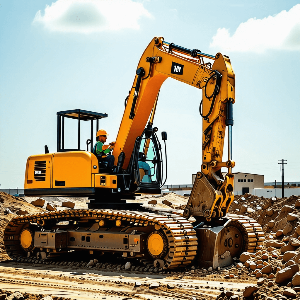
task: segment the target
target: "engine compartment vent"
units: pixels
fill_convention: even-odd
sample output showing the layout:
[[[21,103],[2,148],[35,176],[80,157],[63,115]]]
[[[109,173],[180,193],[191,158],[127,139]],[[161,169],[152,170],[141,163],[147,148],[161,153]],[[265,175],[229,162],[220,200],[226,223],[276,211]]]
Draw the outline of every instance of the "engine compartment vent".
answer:
[[[34,170],[34,179],[37,181],[45,181],[46,179],[46,161],[35,161]]]

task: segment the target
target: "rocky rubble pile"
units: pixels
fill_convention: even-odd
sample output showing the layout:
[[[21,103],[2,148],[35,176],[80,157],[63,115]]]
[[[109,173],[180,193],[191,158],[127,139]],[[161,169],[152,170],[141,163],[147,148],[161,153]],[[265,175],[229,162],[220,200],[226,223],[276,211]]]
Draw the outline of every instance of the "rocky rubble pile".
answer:
[[[286,225],[285,234],[290,234],[294,233],[292,228],[298,221],[300,210],[300,197],[296,196],[292,196],[288,198],[267,198],[254,196],[250,194],[246,194],[243,196],[236,196],[230,207],[230,213],[238,214],[242,215],[246,215],[258,221],[261,226],[264,227],[264,231],[269,232],[274,232],[280,229],[283,230]]]
[[[52,296],[40,294],[35,294],[16,292],[12,292],[0,289],[0,300],[60,300],[64,299],[65,300],[71,300],[68,298],[54,297]]]
[[[243,196],[235,196],[235,199],[230,209],[231,213],[247,215],[256,220],[262,226],[266,236],[266,240],[263,249],[254,253],[243,252],[239,260],[236,264],[236,269],[248,272],[249,276],[253,277],[257,279],[257,284],[248,286],[243,293],[243,296],[247,298],[264,299],[271,300],[275,299],[300,298],[300,272],[299,268],[300,260],[300,198],[296,196],[292,196],[288,198],[272,198],[268,199],[247,194]],[[227,297],[225,292],[218,296],[223,299]]]

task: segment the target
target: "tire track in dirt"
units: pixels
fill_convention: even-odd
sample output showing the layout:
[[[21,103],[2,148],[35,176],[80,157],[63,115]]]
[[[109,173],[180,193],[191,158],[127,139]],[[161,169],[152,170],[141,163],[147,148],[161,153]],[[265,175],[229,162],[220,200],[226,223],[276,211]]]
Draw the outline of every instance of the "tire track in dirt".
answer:
[[[0,264],[0,289],[5,288],[12,290],[17,286],[18,291],[24,291],[32,293],[41,293],[61,297],[84,300],[102,296],[108,299],[149,299],[154,300],[163,298],[166,299],[198,299],[202,298],[213,299],[217,297],[223,289],[230,290],[236,293],[241,292],[248,283],[243,283],[214,281],[210,281],[187,278],[181,278],[181,276],[151,275],[145,276],[133,273],[120,275],[118,272],[107,272],[83,269],[79,269],[75,271],[71,269],[53,268],[46,270],[41,266],[33,266],[29,264],[23,264],[12,262]]]

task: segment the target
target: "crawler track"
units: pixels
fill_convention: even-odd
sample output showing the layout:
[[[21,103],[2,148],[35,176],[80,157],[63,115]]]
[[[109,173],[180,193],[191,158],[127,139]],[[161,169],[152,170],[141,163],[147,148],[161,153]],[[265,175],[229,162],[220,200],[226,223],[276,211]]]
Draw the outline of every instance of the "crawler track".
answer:
[[[167,250],[165,256],[163,257],[165,269],[172,269],[189,265],[195,257],[197,250],[197,240],[196,233],[190,222],[181,216],[176,214],[164,212],[158,213],[134,211],[100,210],[66,210],[68,211],[54,212],[18,217],[11,220],[7,226],[4,233],[4,242],[6,250],[11,256],[20,256],[26,254],[20,244],[20,234],[22,230],[30,225],[44,224],[49,220],[55,220],[56,223],[64,221],[75,221],[79,222],[85,220],[107,220],[114,221],[119,220],[127,224],[133,228],[137,228],[142,231],[144,227],[154,226],[163,232],[167,241]]]
[[[162,269],[173,269],[185,267],[191,264],[197,254],[198,239],[191,223],[183,217],[177,212],[164,211],[144,212],[140,211],[112,210],[92,210],[70,210],[25,216],[18,217],[11,220],[7,226],[4,233],[4,244],[8,254],[16,259],[26,256],[30,256],[29,261],[33,259],[36,254],[34,247],[26,252],[22,247],[20,241],[20,235],[23,229],[32,226],[41,229],[40,224],[55,220],[54,224],[65,221],[74,221],[79,222],[85,220],[96,222],[99,220],[105,220],[114,221],[119,220],[128,227],[142,231],[146,228],[157,228],[163,234],[165,243],[164,256],[159,258],[163,261]],[[227,216],[231,221],[228,228],[236,227],[243,237],[243,242],[240,251],[231,254],[237,256],[244,251],[254,252],[262,248],[264,238],[264,234],[261,226],[255,220],[245,216],[228,214]],[[140,261],[152,268],[156,257],[150,257],[145,248],[144,251],[145,257],[139,257]],[[99,245],[87,250],[103,251]],[[224,246],[220,243],[220,249]]]
[[[227,217],[231,219],[231,223],[237,225],[235,226],[239,227],[241,232],[244,232],[244,236],[245,246],[243,250],[248,252],[253,253],[262,248],[265,238],[263,230],[260,224],[258,223],[253,219],[249,217],[240,215],[228,214],[227,213]]]

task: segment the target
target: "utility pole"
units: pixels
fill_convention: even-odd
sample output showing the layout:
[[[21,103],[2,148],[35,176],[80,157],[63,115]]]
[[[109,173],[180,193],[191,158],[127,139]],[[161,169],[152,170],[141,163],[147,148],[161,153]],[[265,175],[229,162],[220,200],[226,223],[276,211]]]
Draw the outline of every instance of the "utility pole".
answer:
[[[278,160],[282,162],[277,163],[282,165],[282,198],[284,198],[284,164],[288,164],[284,162],[288,160],[280,159],[282,160]]]

